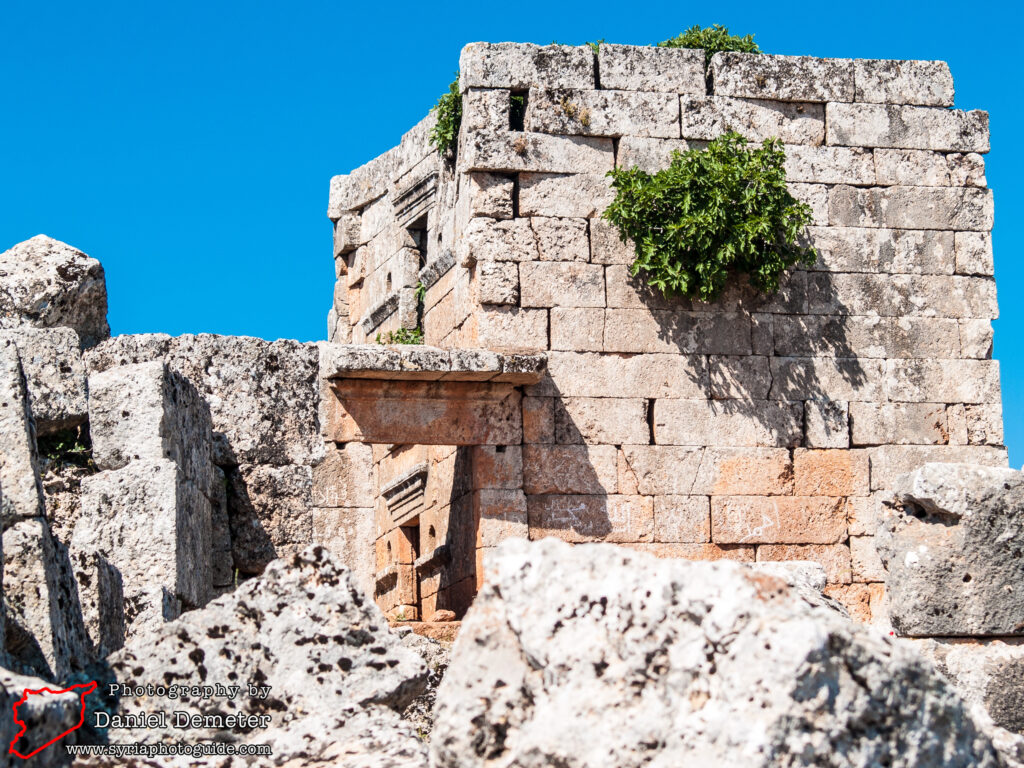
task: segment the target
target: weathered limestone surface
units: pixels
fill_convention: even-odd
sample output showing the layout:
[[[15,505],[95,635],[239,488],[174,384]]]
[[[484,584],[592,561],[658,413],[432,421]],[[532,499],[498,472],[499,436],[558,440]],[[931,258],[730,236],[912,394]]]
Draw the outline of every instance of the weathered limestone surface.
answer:
[[[854,60],[855,84],[855,101],[899,104],[949,107],[953,105],[954,93],[953,79],[947,64],[941,61],[859,60]]]
[[[431,753],[438,766],[611,766],[699,764],[779,765],[799,762],[827,766],[997,765],[996,753],[949,684],[913,651],[858,626],[831,609],[804,601],[784,579],[731,564],[667,561],[603,545],[572,548],[558,542],[506,541],[489,562],[488,581],[463,624],[446,678],[439,689]]]
[[[0,346],[14,347],[18,350],[25,376],[31,410],[39,436],[83,424],[87,416],[85,368],[81,353],[78,334],[69,327],[45,328],[24,327],[0,331]]]
[[[161,333],[116,337],[87,353],[86,360],[90,375],[117,366],[164,359],[170,369],[186,377],[208,403],[213,427],[213,462],[219,465],[247,463],[286,464],[311,464],[322,455],[322,443],[319,436],[318,409],[317,345],[284,340],[272,342],[248,337],[229,337],[204,334],[171,337]]]
[[[312,510],[312,468],[299,465],[277,466],[244,464],[227,471],[227,489],[231,546],[234,567],[245,574],[259,573],[273,559],[294,554],[304,548],[313,538],[314,516]]]
[[[1024,634],[1024,595],[1006,585],[1019,584],[1024,576],[1024,525],[1019,516],[1024,490],[1024,474],[1013,470],[962,464],[946,465],[933,463],[897,480],[893,487],[894,503],[885,508],[877,537],[878,551],[887,570],[886,580],[891,625],[901,634],[913,636],[1004,635]]]
[[[78,565],[77,553],[97,554],[117,570],[123,585],[127,636],[152,630],[164,622],[174,619],[184,610],[205,604],[211,596],[211,502],[172,460],[140,458],[119,469],[104,472],[85,478],[82,483],[82,511],[69,544]],[[119,607],[94,598],[91,602],[102,612],[88,619],[93,627],[105,626],[110,620],[105,611],[118,611]],[[75,569],[78,580],[86,591],[102,589],[102,585]]]
[[[88,662],[90,650],[78,609],[78,602],[66,551],[52,538],[46,518],[33,427],[21,365],[15,347],[0,347],[0,500],[3,528],[2,559],[6,646],[19,668],[47,678],[61,678]]]
[[[783,56],[727,52],[714,54],[711,64],[711,74],[715,93],[726,96],[769,99],[793,102],[850,102],[854,100],[854,61],[847,59],[821,59],[804,56]]]
[[[594,87],[594,56],[589,46],[574,47],[559,45],[542,46],[513,43],[470,43],[463,48],[460,57],[460,87],[464,92],[471,88],[509,88],[516,89],[539,88],[564,89]]]
[[[216,712],[270,717],[268,728],[193,731],[197,738],[228,737],[235,741],[272,744],[274,754],[268,765],[323,764],[366,766],[426,766],[423,743],[397,714],[426,686],[427,668],[422,658],[392,635],[380,610],[355,588],[346,569],[336,564],[322,547],[310,547],[300,553],[272,562],[260,577],[243,583],[237,590],[129,644],[109,659],[110,673],[119,681],[131,681],[133,685],[164,685],[168,676],[182,686],[234,680],[244,688],[235,699],[216,699]],[[119,711],[167,711],[206,712],[211,702],[192,696],[171,700],[124,696]],[[167,737],[158,731],[140,728],[110,731],[111,740],[152,743]],[[246,695],[246,682],[268,686],[265,696]],[[217,764],[212,757],[200,764]]]
[[[926,107],[873,104],[853,104],[831,103],[826,106],[827,128],[827,143],[834,145],[932,150],[950,152],[971,152],[986,153],[989,149],[988,113],[976,110],[967,112]]]
[[[672,93],[704,94],[706,88],[703,68],[704,64],[703,51],[690,49],[660,49],[647,46],[636,46],[601,43],[598,52],[598,68],[602,88],[632,91],[660,91]]]
[[[43,235],[38,235],[0,254],[0,328],[8,329],[26,326],[44,328],[69,327],[77,332],[83,347],[92,347],[110,335],[106,318],[107,300],[104,273],[100,263],[68,245]]]
[[[193,483],[207,496],[212,496],[213,477],[211,459],[212,430],[208,406],[191,383],[181,375],[170,370],[161,359],[149,362],[115,367],[89,376],[89,416],[94,462],[100,470],[120,469],[133,460],[169,460],[177,464],[186,479]]]

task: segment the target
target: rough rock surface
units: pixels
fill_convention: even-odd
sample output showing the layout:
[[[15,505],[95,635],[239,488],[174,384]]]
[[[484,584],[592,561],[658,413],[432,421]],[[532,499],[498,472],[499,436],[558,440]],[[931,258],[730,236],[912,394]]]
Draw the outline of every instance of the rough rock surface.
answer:
[[[243,690],[234,698],[218,697],[203,699],[188,692],[177,700],[123,696],[118,712],[183,710],[192,713],[269,715],[268,728],[189,731],[191,738],[272,744],[274,764],[310,765],[324,762],[348,766],[426,766],[425,749],[410,726],[401,722],[397,713],[424,690],[427,668],[418,654],[401,646],[379,609],[353,586],[348,570],[334,564],[323,547],[311,547],[292,557],[272,562],[260,578],[249,580],[231,593],[162,627],[157,633],[139,638],[108,658],[109,672],[118,682],[140,685],[241,685]],[[148,743],[179,738],[180,733],[146,729],[109,730],[110,741]],[[250,695],[247,684],[266,686],[266,696]],[[196,764],[219,765],[215,758],[209,758]]]
[[[954,686],[972,710],[973,717],[989,736],[1007,763],[1015,768],[1024,765],[1024,640],[924,639],[904,641],[914,645]]]
[[[571,547],[561,542],[509,540],[491,558],[487,582],[464,621],[448,672],[439,690],[431,752],[438,766],[589,766],[743,765],[748,766],[997,766],[996,751],[971,720],[962,701],[928,663],[910,649],[795,596],[782,579],[726,562],[704,563],[663,560],[605,545]]]
[[[167,459],[137,459],[120,469],[103,472],[86,478],[82,481],[82,508],[70,545],[78,579],[84,594],[104,588],[95,578],[83,577],[79,566],[94,567],[88,556],[97,555],[116,569],[122,582],[125,600],[125,624],[129,635],[144,630],[151,630],[179,615],[182,610],[203,605],[209,599],[212,587],[211,560],[211,504],[198,487],[184,476],[179,466]],[[107,610],[119,613],[120,607],[95,598],[87,601],[101,609],[101,615],[86,617],[91,628],[108,624]]]
[[[1016,587],[1024,582],[1024,520],[1019,513],[1024,505],[1024,474],[1010,469],[962,464],[931,464],[895,480],[893,503],[884,506],[876,541],[878,552],[887,570],[886,582],[890,620],[897,633],[912,636],[1011,635],[1024,633],[1024,591]]]
[[[106,320],[107,300],[104,272],[100,263],[68,245],[43,235],[38,235],[0,254],[0,329],[30,326],[46,328],[69,327],[77,332],[84,347],[91,347],[109,336],[109,327]]]
[[[213,462],[220,466],[245,463],[284,464],[311,464],[321,457],[323,449],[319,432],[317,364],[318,356],[316,345],[286,340],[272,342],[248,337],[229,337],[204,334],[173,337],[162,334],[116,336],[88,353],[86,359],[90,375],[115,366],[164,359],[170,368],[189,379],[209,405],[213,427]]]
[[[403,719],[412,725],[422,740],[427,740],[434,727],[434,718],[433,713],[438,687],[442,681],[450,662],[451,642],[443,643],[415,632],[409,627],[398,626],[391,630],[399,635],[403,646],[417,652],[425,662],[428,671],[425,690],[408,705],[402,712]]]
[[[17,347],[24,370],[31,409],[37,432],[40,436],[77,426],[86,420],[87,413],[85,369],[78,334],[71,328],[40,329],[36,328],[0,330],[0,345]]]
[[[3,573],[6,645],[12,656],[12,662],[19,670],[50,678],[61,678],[88,661],[89,650],[83,627],[66,551],[61,544],[53,539],[45,517],[34,431],[28,404],[24,379],[17,349],[0,346],[0,478],[3,533]]]
[[[119,469],[136,459],[158,460],[169,459],[178,465],[185,477],[208,496],[212,495],[213,469],[211,462],[212,432],[209,409],[191,382],[167,367],[161,360],[112,368],[89,376],[89,416],[94,462],[101,471]]]

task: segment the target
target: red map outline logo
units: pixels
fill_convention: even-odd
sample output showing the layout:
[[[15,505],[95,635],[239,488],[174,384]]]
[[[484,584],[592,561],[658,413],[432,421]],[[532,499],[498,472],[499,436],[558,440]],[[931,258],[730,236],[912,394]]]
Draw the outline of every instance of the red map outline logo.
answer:
[[[36,690],[25,689],[22,698],[13,704],[13,714],[14,722],[21,727],[11,743],[8,752],[26,760],[33,756],[83,725],[85,720],[85,696],[93,692],[97,686],[97,682],[93,681],[88,683],[84,683],[60,690],[54,690],[46,688]],[[77,689],[82,689],[79,700],[81,709],[79,722],[75,725],[26,755],[16,750],[14,745],[25,733],[28,725],[18,717],[18,707],[27,701],[30,694],[50,693],[55,695],[70,692]]]

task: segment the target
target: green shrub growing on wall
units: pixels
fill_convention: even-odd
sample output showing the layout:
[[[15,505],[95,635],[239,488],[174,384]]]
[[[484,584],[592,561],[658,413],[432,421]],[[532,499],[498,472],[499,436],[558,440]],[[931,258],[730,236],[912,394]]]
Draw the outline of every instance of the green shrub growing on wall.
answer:
[[[408,329],[402,328],[397,330],[384,333],[378,333],[376,336],[376,342],[383,345],[398,344],[422,345],[424,342],[424,334],[422,328]]]
[[[812,220],[811,207],[794,199],[787,189],[784,168],[785,155],[779,139],[766,140],[760,147],[749,147],[747,140],[730,132],[710,142],[706,148],[673,153],[671,166],[652,175],[638,168],[609,171],[617,196],[602,216],[617,227],[623,240],[633,239],[637,255],[631,269],[633,276],[642,273],[648,283],[668,296],[676,294],[711,302],[718,296],[732,273],[745,273],[756,290],[774,292],[785,269],[797,263],[813,264],[817,255],[813,248],[800,247],[797,239]]]
[[[705,71],[709,67],[712,56],[717,52],[732,51],[751,53],[759,53],[760,49],[753,39],[753,35],[739,36],[730,34],[726,27],[717,24],[705,29],[695,25],[676,37],[658,43],[657,47],[700,49],[705,50]]]
[[[430,142],[441,154],[453,156],[456,148],[462,117],[462,101],[459,88],[459,78],[457,74],[455,80],[449,85],[449,91],[441,96],[433,110],[437,115],[437,121],[430,134]]]

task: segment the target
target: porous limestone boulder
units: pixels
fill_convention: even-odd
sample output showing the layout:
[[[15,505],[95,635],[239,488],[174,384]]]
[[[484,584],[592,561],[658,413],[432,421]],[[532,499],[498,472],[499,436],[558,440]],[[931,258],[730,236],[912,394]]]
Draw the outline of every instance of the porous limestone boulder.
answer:
[[[1024,516],[1024,474],[1010,469],[975,465],[930,463],[894,481],[892,502],[883,505],[875,544],[886,571],[886,587],[889,615],[893,628],[903,636],[1024,635]]]
[[[193,714],[265,716],[264,724],[251,728],[198,728],[188,731],[190,738],[271,744],[274,756],[261,764],[426,767],[425,749],[410,725],[402,722],[397,713],[424,690],[428,668],[417,653],[404,647],[372,600],[355,588],[347,569],[334,563],[324,548],[315,545],[294,556],[273,561],[260,577],[243,582],[237,589],[161,628],[158,632],[138,638],[108,658],[109,678],[136,687],[121,696],[115,712],[166,712],[170,724],[175,709]],[[134,695],[147,685],[241,686],[236,695],[203,697],[203,692],[188,690],[176,699]],[[181,738],[181,732],[168,729],[128,728],[107,731],[111,742],[167,742]],[[192,758],[182,764],[219,765],[213,757],[197,762]]]
[[[95,345],[110,335],[107,319],[107,297],[104,272],[100,262],[66,244],[43,235],[38,235],[0,254],[0,328],[15,328],[29,326],[44,328],[67,327],[76,330],[85,349]]]
[[[0,331],[0,346],[14,347],[18,350],[24,371],[31,410],[38,435],[42,436],[77,426],[87,419],[86,377],[84,362],[80,348],[79,336],[73,329],[64,327],[48,329],[26,327]]]
[[[248,463],[312,465],[323,456],[323,445],[319,426],[318,351],[316,345],[287,340],[269,341],[248,337],[235,337],[204,334],[173,337],[162,334],[116,336],[86,354],[86,363],[90,375],[118,366],[164,359],[170,369],[187,377],[209,405],[213,430],[212,461],[220,466]]]
[[[575,546],[547,539],[537,542],[506,540],[489,561],[486,583],[464,620],[445,679],[439,689],[431,745],[432,758],[439,767],[497,766],[582,768],[697,765],[790,766],[997,766],[993,744],[981,734],[950,685],[911,649],[799,597],[782,579],[735,563],[664,560],[604,544]]]

